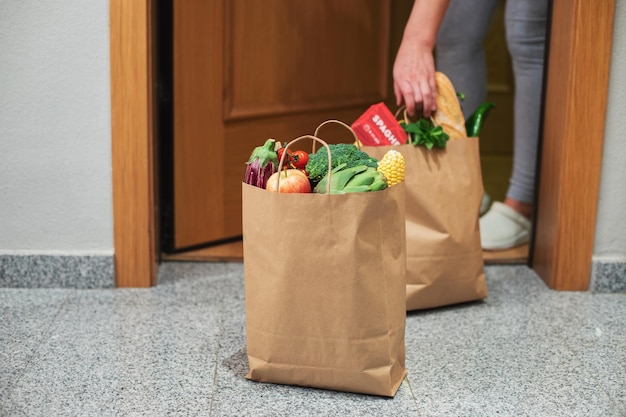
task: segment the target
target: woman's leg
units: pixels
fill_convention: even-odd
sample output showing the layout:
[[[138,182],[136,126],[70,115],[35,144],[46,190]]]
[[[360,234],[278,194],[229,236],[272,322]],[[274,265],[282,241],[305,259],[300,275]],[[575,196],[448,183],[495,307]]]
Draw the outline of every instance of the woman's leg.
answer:
[[[529,241],[535,177],[535,172],[538,142],[544,67],[544,49],[546,32],[548,0],[507,0],[505,23],[507,43],[512,60],[515,84],[514,115],[514,143],[513,170],[507,195],[504,203],[495,202],[487,213],[480,218],[481,243],[484,250],[502,250],[511,248]]]
[[[450,78],[457,92],[465,94],[466,98],[461,104],[465,118],[472,114],[480,104],[486,100],[486,88],[487,80],[485,56],[483,46],[483,42],[490,24],[497,0],[451,0],[439,30],[435,50],[435,62],[437,70],[442,72]]]
[[[547,24],[548,0],[507,0],[505,26],[509,51],[512,58],[515,83],[514,122],[514,138],[513,171],[505,203],[509,206],[519,204],[515,209],[528,217],[533,203],[536,162],[537,156],[544,68],[544,55]]]

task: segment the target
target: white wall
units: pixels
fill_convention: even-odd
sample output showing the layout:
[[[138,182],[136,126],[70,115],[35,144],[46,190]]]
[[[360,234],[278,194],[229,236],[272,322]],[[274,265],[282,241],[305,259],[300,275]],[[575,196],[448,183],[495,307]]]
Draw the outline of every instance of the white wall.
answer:
[[[108,19],[108,0],[65,0],[47,1],[25,0],[0,0],[0,253],[24,252],[31,253],[113,253],[112,228]],[[626,115],[626,21],[626,5],[618,0],[617,5],[597,228],[593,260],[626,260],[626,137],[624,130]]]
[[[605,132],[599,201],[594,250],[594,261],[617,261],[626,262],[626,69],[626,3],[622,1],[616,1],[616,7],[609,87],[607,117],[605,127]]]
[[[42,253],[56,252],[71,253],[113,254],[112,224],[111,143],[110,110],[108,0],[61,0],[49,1],[27,0],[0,0],[0,254],[13,252]]]

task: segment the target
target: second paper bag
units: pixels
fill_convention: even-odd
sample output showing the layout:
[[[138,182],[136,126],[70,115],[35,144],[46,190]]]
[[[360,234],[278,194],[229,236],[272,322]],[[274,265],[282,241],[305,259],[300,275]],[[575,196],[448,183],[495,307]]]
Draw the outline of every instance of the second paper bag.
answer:
[[[462,138],[448,141],[446,148],[429,150],[425,147],[411,145],[362,147],[365,152],[379,159],[390,149],[396,149],[404,155],[406,166],[406,205],[407,278],[406,309],[412,311],[483,299],[487,296],[479,231],[478,214],[483,191],[478,144],[478,138]]]

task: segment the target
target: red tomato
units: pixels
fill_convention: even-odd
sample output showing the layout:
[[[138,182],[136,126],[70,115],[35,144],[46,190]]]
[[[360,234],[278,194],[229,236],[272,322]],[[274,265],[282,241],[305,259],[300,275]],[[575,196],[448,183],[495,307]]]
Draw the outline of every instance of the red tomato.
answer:
[[[298,150],[293,153],[294,159],[294,166],[299,169],[304,170],[308,162],[309,158],[309,157],[308,153],[302,150]]]
[[[287,150],[287,154],[283,163],[283,169],[287,169],[291,167],[292,166],[294,162],[294,158],[293,154],[291,150]],[[277,152],[278,161],[280,162],[281,159],[285,151],[285,148],[279,148]]]

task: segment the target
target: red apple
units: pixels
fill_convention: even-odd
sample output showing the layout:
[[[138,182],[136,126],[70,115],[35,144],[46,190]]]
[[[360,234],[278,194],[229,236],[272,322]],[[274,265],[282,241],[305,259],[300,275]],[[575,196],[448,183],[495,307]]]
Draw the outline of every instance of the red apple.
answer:
[[[296,169],[287,169],[275,173],[270,176],[266,184],[266,190],[273,192],[277,192],[277,179],[280,174],[279,193],[311,193],[311,187],[310,182],[307,176],[303,171]]]

